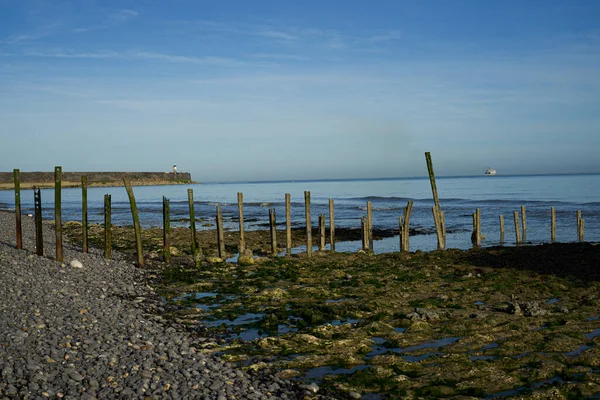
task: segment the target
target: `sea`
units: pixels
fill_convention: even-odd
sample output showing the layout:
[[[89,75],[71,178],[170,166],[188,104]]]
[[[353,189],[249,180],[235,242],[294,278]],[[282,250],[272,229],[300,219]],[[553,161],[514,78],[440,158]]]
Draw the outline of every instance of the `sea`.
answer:
[[[171,226],[189,227],[188,189],[193,189],[197,230],[215,229],[216,206],[221,204],[225,230],[238,230],[237,192],[243,192],[245,230],[268,229],[269,209],[274,207],[277,220],[277,229],[285,229],[285,193],[291,193],[291,227],[305,227],[304,191],[310,191],[312,223],[316,227],[318,214],[325,214],[329,218],[329,198],[335,201],[335,228],[361,228],[361,217],[366,216],[367,202],[373,202],[373,228],[395,231],[395,236],[373,241],[374,253],[399,252],[398,224],[400,215],[410,199],[414,202],[410,222],[413,233],[410,237],[410,250],[436,250],[437,242],[432,211],[433,198],[428,177],[404,178],[208,183],[183,185],[141,186],[133,187],[142,227],[162,227],[162,200],[164,195],[171,202]],[[499,215],[503,215],[505,222],[504,245],[513,246],[516,242],[513,213],[526,206],[527,244],[550,243],[551,206],[556,209],[556,238],[558,242],[577,242],[577,210],[581,211],[585,229],[585,241],[600,242],[600,174],[580,175],[543,175],[436,177],[440,205],[445,214],[446,230],[446,248],[466,249],[472,247],[471,236],[473,225],[472,214],[479,208],[481,212],[481,223],[484,247],[500,245]],[[90,223],[102,224],[104,195],[110,193],[112,202],[112,224],[122,226],[133,225],[127,193],[123,187],[88,188],[88,219]],[[64,188],[62,192],[62,221],[81,221],[81,188]],[[43,219],[54,220],[54,189],[42,189]],[[33,214],[33,190],[22,190],[21,197],[23,214]],[[0,209],[14,210],[14,191],[0,191]],[[353,252],[360,249],[361,241],[336,242],[336,251]],[[305,247],[297,247],[294,252],[306,251]]]

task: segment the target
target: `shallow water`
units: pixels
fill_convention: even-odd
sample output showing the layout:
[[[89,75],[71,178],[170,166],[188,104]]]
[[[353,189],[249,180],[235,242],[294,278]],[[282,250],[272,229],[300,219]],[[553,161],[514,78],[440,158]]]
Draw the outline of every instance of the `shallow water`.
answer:
[[[285,193],[292,193],[292,227],[304,227],[304,191],[311,191],[311,208],[314,226],[320,213],[328,215],[328,199],[334,198],[336,227],[360,228],[360,218],[366,214],[366,202],[373,202],[373,228],[397,231],[399,217],[408,200],[414,200],[410,226],[418,231],[411,238],[411,249],[432,250],[436,247],[433,222],[431,192],[427,178],[404,178],[398,179],[355,180],[242,183],[210,183],[193,185],[147,186],[134,188],[142,225],[146,227],[162,225],[162,196],[170,198],[172,226],[189,226],[189,213],[187,199],[187,187],[194,188],[197,229],[215,229],[215,205],[222,205],[225,230],[238,230],[237,192],[244,192],[245,226],[247,230],[266,229],[268,225],[268,208],[274,208],[278,217],[277,229],[285,228]],[[600,175],[492,176],[437,178],[437,184],[441,206],[446,216],[447,248],[471,248],[472,215],[478,207],[482,213],[482,233],[486,236],[483,246],[499,244],[499,215],[503,213],[505,220],[505,243],[512,246],[515,241],[513,214],[523,205],[527,207],[527,241],[533,243],[549,242],[550,238],[550,207],[555,207],[557,216],[557,240],[561,242],[577,241],[576,209],[582,210],[586,230],[585,239],[589,241],[600,241]],[[112,194],[113,225],[131,225],[132,221],[125,189],[121,187],[88,188],[89,223],[103,223],[103,194]],[[64,221],[81,219],[81,190],[76,188],[62,190],[62,216]],[[375,253],[397,251],[399,246],[398,236],[375,241]],[[42,189],[43,218],[53,219],[53,189]],[[33,213],[33,195],[31,190],[23,190],[21,196],[23,213]],[[0,204],[9,209],[14,208],[14,195],[12,191],[0,191]],[[337,243],[337,251],[355,251],[360,248],[360,241]],[[297,247],[296,252],[304,251],[303,247]]]

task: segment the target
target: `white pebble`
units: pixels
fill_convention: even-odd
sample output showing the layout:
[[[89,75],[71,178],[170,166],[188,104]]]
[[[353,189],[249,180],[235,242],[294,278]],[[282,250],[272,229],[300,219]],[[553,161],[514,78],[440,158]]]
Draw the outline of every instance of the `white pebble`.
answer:
[[[70,263],[70,266],[73,268],[83,268],[83,267],[82,263],[78,260],[77,259],[73,259]]]

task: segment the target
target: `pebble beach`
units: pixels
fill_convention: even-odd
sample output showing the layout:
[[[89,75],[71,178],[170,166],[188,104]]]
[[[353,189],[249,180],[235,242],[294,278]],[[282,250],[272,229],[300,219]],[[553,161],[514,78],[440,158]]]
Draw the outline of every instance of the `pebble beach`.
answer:
[[[127,262],[117,252],[111,261],[104,259],[99,251],[93,250],[86,254],[66,242],[63,263],[54,261],[54,230],[45,224],[45,257],[36,256],[33,218],[23,217],[23,251],[15,248],[15,221],[13,213],[0,212],[0,399],[27,398],[33,399],[54,398],[75,399],[116,398],[207,399],[296,399],[313,394],[314,387],[304,388],[266,373],[252,375],[220,360],[218,356],[202,354],[200,350],[212,340],[173,326],[160,316],[160,300],[151,286],[146,284],[146,272]]]

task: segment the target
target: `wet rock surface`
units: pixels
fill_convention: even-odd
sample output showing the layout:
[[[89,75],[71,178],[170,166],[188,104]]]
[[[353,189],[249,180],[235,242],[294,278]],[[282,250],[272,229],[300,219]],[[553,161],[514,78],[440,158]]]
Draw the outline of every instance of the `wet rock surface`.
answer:
[[[115,252],[113,260],[104,260],[98,251],[83,255],[78,249],[66,244],[63,263],[54,261],[52,256],[39,258],[32,251],[35,245],[32,219],[25,216],[23,222],[25,250],[15,250],[15,222],[13,214],[0,212],[0,398],[62,398],[67,399],[120,398],[192,398],[221,399],[244,398],[251,399],[302,398],[305,391],[289,380],[278,378],[267,371],[255,373],[245,372],[213,355],[202,353],[202,345],[212,339],[189,332],[159,316],[163,309],[154,290],[146,284],[146,271],[138,269]],[[54,231],[45,225],[45,251],[54,255]]]

